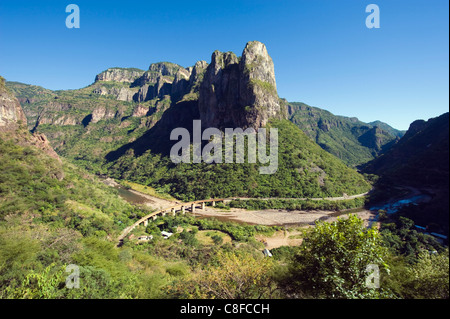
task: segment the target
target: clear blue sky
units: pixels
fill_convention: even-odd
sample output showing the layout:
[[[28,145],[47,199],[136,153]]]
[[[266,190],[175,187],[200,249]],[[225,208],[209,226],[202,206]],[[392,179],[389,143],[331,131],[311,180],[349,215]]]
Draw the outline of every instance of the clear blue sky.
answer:
[[[265,43],[274,61],[279,95],[291,101],[299,101],[328,110],[335,114],[356,117],[366,122],[381,120],[399,129],[406,129],[413,120],[434,117],[448,111],[449,101],[449,15],[448,0],[284,0],[170,1],[109,1],[75,0],[41,1],[0,0],[0,74],[8,80],[40,85],[50,89],[74,89],[86,86],[93,82],[96,74],[110,67],[133,67],[147,69],[151,62],[168,61],[187,67],[199,60],[209,61],[213,50],[232,51],[240,55],[247,41],[257,40]],[[72,3],[78,4],[81,12],[81,29],[67,29],[65,7]],[[381,26],[378,30],[365,27],[366,6],[371,3],[379,5]]]

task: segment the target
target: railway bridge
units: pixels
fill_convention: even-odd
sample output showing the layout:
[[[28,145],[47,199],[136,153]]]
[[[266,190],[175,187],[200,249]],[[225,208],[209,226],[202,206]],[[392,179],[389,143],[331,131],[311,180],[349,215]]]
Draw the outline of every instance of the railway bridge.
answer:
[[[196,209],[204,210],[206,206],[206,203],[211,203],[213,207],[219,202],[225,203],[233,200],[233,198],[228,198],[224,199],[211,199],[195,201],[187,203],[179,204],[162,209],[151,213],[143,217],[137,221],[132,225],[124,229],[121,234],[118,238],[119,246],[122,244],[124,238],[132,231],[137,227],[142,224],[146,227],[149,220],[155,220],[159,217],[163,217],[170,213],[173,217],[178,213],[185,214],[187,210],[194,213]]]

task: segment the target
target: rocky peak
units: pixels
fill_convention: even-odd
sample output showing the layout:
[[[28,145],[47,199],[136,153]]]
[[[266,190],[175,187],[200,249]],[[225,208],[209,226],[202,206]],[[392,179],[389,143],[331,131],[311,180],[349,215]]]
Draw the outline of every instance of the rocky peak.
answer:
[[[427,125],[427,122],[424,120],[416,120],[411,123],[409,128],[408,131],[408,135],[413,135],[424,129]]]
[[[96,75],[95,82],[102,81],[111,81],[120,82],[133,83],[136,79],[140,77],[144,74],[143,70],[132,68],[110,68]]]
[[[266,47],[263,43],[256,41],[251,41],[253,42],[248,42],[243,52],[241,60],[241,66],[242,70],[249,79],[254,78],[266,82],[270,83],[276,91],[276,85],[274,69],[274,64],[272,60],[267,51]]]
[[[217,127],[222,129],[226,127],[239,127],[243,128],[252,127],[256,129],[266,125],[269,118],[274,117],[284,117],[285,112],[281,108],[277,92],[273,62],[264,44],[260,42],[254,41],[247,44],[240,59],[232,52],[223,53],[217,50],[212,54],[211,62],[206,71],[199,92],[199,108],[202,124],[206,127]]]
[[[175,75],[179,69],[182,69],[182,67],[174,63],[166,62],[161,62],[157,63],[154,63],[149,66],[149,72],[155,72],[160,74],[164,76],[175,76]]]
[[[191,87],[193,87],[195,85],[200,83],[203,79],[204,74],[208,66],[208,64],[207,62],[202,60],[203,61],[197,61],[193,68],[192,67],[191,75],[189,81]]]
[[[171,95],[175,98],[173,99],[177,100],[187,93],[189,93],[190,88],[189,86],[190,82],[189,80],[191,76],[192,70],[192,68],[184,69],[185,68],[180,68],[177,72],[173,81]]]

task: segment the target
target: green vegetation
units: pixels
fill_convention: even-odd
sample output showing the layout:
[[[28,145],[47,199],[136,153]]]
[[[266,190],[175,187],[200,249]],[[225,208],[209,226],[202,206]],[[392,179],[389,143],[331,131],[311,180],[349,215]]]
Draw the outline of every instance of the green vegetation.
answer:
[[[433,231],[449,236],[449,230],[449,152],[449,112],[427,121],[420,120],[413,122],[404,137],[386,153],[365,165],[363,169],[366,173],[376,174],[380,177],[377,183],[378,188],[382,190],[374,200],[379,201],[391,194],[399,188],[410,192],[413,189],[427,190],[432,197],[430,201],[404,210],[403,216],[413,219],[418,225],[429,227]]]
[[[271,235],[276,231],[282,228],[278,226],[250,225],[243,225],[231,222],[223,222],[213,218],[203,219],[198,219],[191,216],[180,216],[178,215],[174,217],[164,217],[157,220],[156,223],[152,223],[145,229],[137,230],[136,234],[145,234],[143,233],[159,235],[158,233],[163,230],[173,232],[177,232],[177,227],[182,227],[184,233],[186,229],[194,227],[194,229],[201,231],[211,230],[219,231],[229,235],[234,241],[254,243],[254,236],[258,234]],[[218,233],[211,232],[211,236]]]
[[[373,159],[382,152],[390,148],[397,138],[402,136],[403,132],[398,131],[381,122],[373,122],[372,124],[364,123],[355,118],[350,118],[341,116],[337,116],[325,110],[318,108],[309,106],[303,103],[291,102],[289,104],[290,113],[289,119],[325,150],[344,161],[348,166],[357,166],[367,162]]]
[[[186,216],[166,217],[135,228],[120,248],[116,247],[117,237],[124,229],[149,212],[149,208],[130,205],[119,197],[117,191],[101,183],[92,173],[108,173],[130,187],[153,196],[189,200],[219,197],[276,197],[280,199],[232,201],[228,207],[218,203],[217,208],[312,210],[350,210],[364,205],[365,198],[338,201],[304,200],[300,198],[319,198],[358,194],[368,191],[372,186],[364,177],[331,155],[326,150],[353,166],[362,163],[388,148],[395,142],[394,131],[384,127],[381,131],[355,119],[341,118],[302,104],[293,103],[292,122],[274,119],[268,125],[279,129],[279,166],[274,175],[260,175],[256,164],[174,164],[157,148],[161,135],[144,135],[157,124],[167,110],[178,106],[177,112],[199,98],[194,91],[174,105],[169,97],[141,103],[155,113],[145,118],[131,117],[136,103],[118,101],[111,95],[103,96],[92,92],[98,86],[89,86],[80,90],[52,92],[39,87],[9,82],[5,85],[22,100],[32,127],[42,110],[49,123],[62,119],[75,125],[39,124],[38,131],[45,132],[63,159],[60,163],[32,145],[31,135],[22,128],[15,132],[0,131],[0,298],[304,298],[448,298],[449,273],[448,250],[432,237],[416,231],[413,224],[424,219],[422,205],[406,207],[394,216],[382,216],[380,230],[364,228],[362,219],[350,215],[331,223],[320,221],[312,228],[303,229],[294,238],[303,240],[301,246],[272,249],[273,258],[263,257],[264,244],[255,238],[281,233],[284,228],[232,223]],[[81,289],[69,289],[65,287],[66,267],[71,264],[79,265]],[[366,286],[368,264],[377,264],[381,271],[381,288],[373,289]],[[105,155],[137,140],[144,140],[144,151],[132,148],[109,162]],[[443,168],[445,142],[437,148],[424,146]],[[95,123],[88,118],[97,107],[111,114]],[[128,84],[104,82],[95,84],[110,89],[130,88]],[[151,66],[151,73],[160,68],[178,68],[174,65],[160,63]],[[424,175],[425,181],[444,180],[448,173],[441,176]],[[404,169],[410,172],[425,162],[420,159]],[[428,230],[440,229],[438,224],[427,223]],[[173,232],[169,239],[162,236],[161,231]],[[153,235],[152,239],[138,240],[143,235]],[[320,114],[314,122],[308,113]],[[376,175],[365,176],[373,182],[377,181]],[[0,76],[0,88],[5,81]]]
[[[437,254],[431,254],[426,251],[422,251],[419,255],[415,264],[410,268],[403,268],[402,271],[397,272],[397,278],[391,280],[387,285],[393,285],[397,290],[399,297],[407,299],[449,299],[449,254],[447,248],[443,253]]]
[[[169,158],[154,154],[148,151],[137,158],[132,150],[114,162],[107,165],[109,174],[118,179],[126,179],[145,185],[149,185],[157,189],[164,188],[173,196],[185,201],[200,199],[238,196],[243,197],[276,197],[295,198],[316,197],[320,198],[342,196],[344,192],[350,195],[364,193],[371,188],[370,184],[359,174],[319,147],[290,122],[281,120],[273,121],[269,126],[278,128],[279,140],[279,159],[277,172],[271,175],[259,174],[259,168],[257,164],[204,164],[188,164],[182,163],[174,165]]]
[[[237,208],[242,208],[251,210],[266,209],[275,209],[298,210],[321,210],[338,211],[343,210],[363,207],[365,203],[365,198],[357,198],[353,199],[335,201],[323,200],[312,200],[290,199],[269,199],[265,200],[261,199],[237,200],[232,200],[229,204],[230,207]]]
[[[189,281],[181,283],[171,291],[177,298],[206,299],[250,299],[273,298],[280,295],[275,293],[276,289],[276,285],[273,279],[274,263],[269,259],[258,258],[248,253],[220,252],[206,267],[198,272]]]
[[[0,298],[66,299],[93,298],[284,298],[288,297],[369,298],[397,297],[402,298],[448,298],[448,253],[427,238],[421,243],[420,234],[412,233],[410,221],[400,218],[395,228],[388,223],[380,233],[375,229],[365,230],[360,219],[351,216],[334,223],[318,222],[315,228],[303,231],[303,244],[299,247],[282,247],[272,250],[274,258],[265,258],[262,253],[263,244],[255,239],[256,235],[270,236],[283,228],[254,225],[243,225],[211,219],[199,219],[188,215],[160,218],[145,227],[140,226],[133,231],[134,239],[125,238],[122,248],[116,247],[116,238],[123,229],[145,214],[144,207],[131,206],[122,200],[113,188],[103,185],[97,178],[65,161],[61,163],[28,144],[29,136],[28,132],[19,131],[12,133],[2,133],[0,140],[0,246]],[[372,291],[364,286],[366,263],[376,263],[391,270],[390,275],[383,271],[381,278],[382,289]],[[71,264],[78,265],[80,273],[80,288],[67,289],[65,281],[67,277],[66,267]],[[412,247],[414,253],[408,255],[402,239],[412,241],[415,235],[420,243]],[[139,235],[152,235],[153,239],[146,241],[136,241]],[[174,234],[165,240],[160,233],[164,230]],[[427,251],[431,246],[437,251],[431,255]]]
[[[168,269],[173,269],[175,263],[135,251],[117,250],[114,241],[122,229],[147,212],[141,208],[134,207],[123,201],[112,188],[106,186],[83,170],[65,162],[61,164],[27,143],[28,133],[18,133],[2,133],[0,140],[0,168],[2,172],[0,179],[0,261],[0,298],[155,298],[164,297],[160,289],[175,279]],[[65,289],[66,267],[69,263],[79,265],[82,285],[82,289]],[[17,143],[14,138],[22,142]]]
[[[384,289],[374,289],[366,286],[367,275],[366,270],[367,265],[374,264],[378,265],[381,270],[388,269],[385,259],[388,254],[382,245],[382,238],[376,229],[367,229],[363,226],[363,222],[354,215],[350,215],[347,219],[340,219],[336,222],[331,223],[317,222],[315,227],[305,238],[292,266],[290,281],[294,282],[291,288],[295,287],[307,296],[318,298],[370,298],[391,297]]]
[[[249,85],[253,87],[255,87],[255,86],[260,88],[264,91],[270,94],[277,94],[276,88],[270,83],[268,82],[257,79],[251,78],[249,82]]]
[[[146,186],[131,182],[127,181],[118,181],[121,185],[139,192],[145,194],[159,198],[164,199],[171,200],[175,200],[174,198],[167,194],[159,192],[153,188],[149,186]]]
[[[380,231],[386,244],[392,251],[396,255],[401,255],[408,262],[413,263],[422,251],[433,251],[442,252],[443,248],[434,237],[417,231],[414,227],[414,221],[404,217],[396,213],[387,220],[384,220],[381,226]]]

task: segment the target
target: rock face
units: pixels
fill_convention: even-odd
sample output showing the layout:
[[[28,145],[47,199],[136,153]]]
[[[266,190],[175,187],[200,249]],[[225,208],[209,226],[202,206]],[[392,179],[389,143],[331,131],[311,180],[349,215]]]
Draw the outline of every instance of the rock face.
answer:
[[[95,79],[95,82],[102,81],[107,81],[124,82],[131,83],[135,81],[135,80],[143,75],[144,71],[142,70],[131,68],[111,68],[109,69],[104,71],[97,75]]]
[[[41,133],[33,133],[32,137],[32,144],[43,151],[45,153],[51,157],[57,160],[61,163],[63,162],[61,160],[50,144],[45,134]],[[58,179],[61,180],[64,176],[65,175],[58,175]]]
[[[130,102],[133,101],[133,97],[135,93],[136,92],[132,90],[127,88],[122,88],[118,89],[114,88],[108,93],[115,96],[117,100],[122,101]]]
[[[149,108],[138,104],[134,109],[132,115],[132,117],[140,117],[144,116],[149,112]]]
[[[277,92],[273,62],[264,44],[260,42],[254,41],[247,44],[240,59],[232,52],[223,53],[217,50],[212,54],[211,63],[207,69],[200,87],[199,96],[199,108],[202,124],[206,127],[216,127],[220,129],[228,127],[235,128],[239,127],[244,129],[249,127],[258,128],[266,125],[269,118],[274,117],[284,117],[285,112],[281,108]]]
[[[0,127],[4,127],[12,125],[16,125],[20,122],[25,125],[28,124],[24,113],[21,107],[19,102],[15,96],[7,90],[4,83],[5,81],[3,77],[0,77]]]
[[[92,116],[91,121],[92,123],[96,123],[101,120],[107,119],[114,118],[116,112],[113,111],[103,106],[100,106],[95,108],[91,115]]]
[[[144,73],[140,78],[136,79],[131,86],[140,88],[133,97],[133,100],[138,103],[148,101],[156,98],[163,99],[165,95],[170,95],[171,99],[175,102],[179,100],[185,95],[191,92],[194,88],[198,90],[199,80],[200,82],[207,66],[206,61],[198,61],[194,67],[185,68],[177,64],[166,62],[155,63],[150,65],[149,70]]]
[[[17,98],[5,88],[4,82],[4,78],[0,76],[0,129],[12,132],[18,131],[19,124],[26,126],[27,122],[25,115]],[[44,134],[40,133],[29,134],[29,132],[21,133],[13,133],[18,141],[19,144],[30,144],[38,148],[51,157],[56,158],[61,164],[61,160],[54,150],[51,146],[47,138]],[[64,175],[61,170],[58,174],[58,179],[62,179]]]

